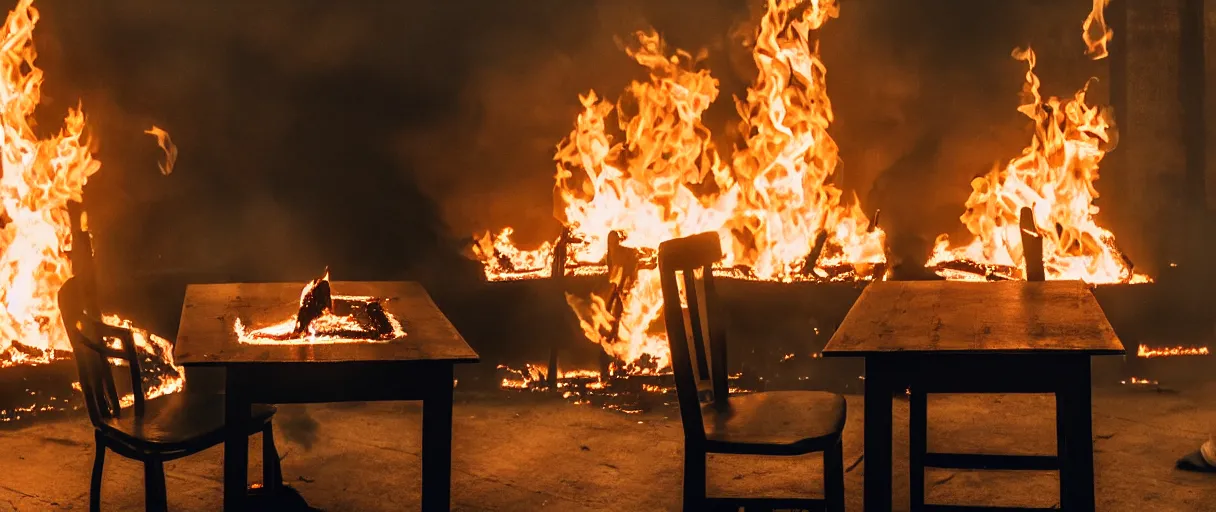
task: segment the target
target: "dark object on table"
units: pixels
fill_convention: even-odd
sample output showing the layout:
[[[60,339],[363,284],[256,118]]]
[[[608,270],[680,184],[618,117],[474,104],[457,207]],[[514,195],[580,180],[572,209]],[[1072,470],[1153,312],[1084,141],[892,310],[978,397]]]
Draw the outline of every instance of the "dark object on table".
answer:
[[[1209,464],[1200,451],[1197,450],[1179,459],[1176,464],[1176,468],[1181,470],[1193,472],[1206,473],[1216,473],[1216,466]]]
[[[1045,273],[1042,235],[1038,231],[1033,215],[1032,209],[1024,206],[1020,211],[1020,229],[1024,260],[1026,269],[1026,281],[1040,282],[1045,280]]]
[[[329,271],[327,267],[321,278],[315,279],[306,285],[304,293],[301,298],[295,326],[292,333],[294,337],[298,337],[306,333],[313,320],[323,316],[326,311],[332,309],[333,304],[329,279]]]
[[[200,395],[180,392],[145,402],[140,377],[140,365],[131,331],[105,324],[90,315],[83,303],[84,290],[73,277],[59,291],[59,304],[80,376],[80,382],[95,434],[96,452],[90,487],[90,511],[97,512],[100,508],[100,494],[105,451],[109,449],[125,457],[141,461],[144,465],[146,509],[161,511],[168,510],[163,463],[199,452],[225,442],[246,444],[248,436],[261,432],[264,437],[264,477],[268,492],[273,494],[281,482],[279,459],[274,444],[271,420],[276,408],[269,406],[256,406],[241,422],[234,425],[225,422],[223,397],[219,395]],[[134,400],[132,410],[122,410],[112,368],[107,359],[121,359],[129,370]],[[105,342],[105,338],[115,338],[121,341],[121,348],[112,348]]]
[[[290,298],[300,285],[291,283],[260,283],[188,285],[174,356],[181,366],[217,366],[225,369],[224,415],[231,421],[250,418],[260,403],[309,403],[396,400],[423,400],[422,439],[422,510],[450,510],[453,369],[456,363],[475,363],[479,359],[418,283],[409,282],[335,282],[334,287],[356,296],[381,297],[385,310],[410,326],[410,335],[382,343],[351,343],[300,345],[240,343],[230,326],[237,316],[258,323],[290,315],[298,306]],[[249,448],[231,431],[224,446],[224,510],[245,510]]]
[[[368,302],[364,310],[366,317],[370,324],[370,330],[383,337],[392,335],[394,331],[392,324],[385,313],[379,301],[373,300]]]
[[[868,285],[822,353],[829,357],[865,357],[865,511],[889,511],[892,507],[892,396],[910,391],[910,465],[912,510],[924,509],[924,469],[928,467],[956,469],[1060,470],[1061,509],[1094,511],[1090,355],[1122,355],[1125,351],[1088,287],[1080,281],[1010,281],[987,283],[925,281],[921,282],[881,282]],[[1031,393],[1056,395],[1057,454],[1032,456],[932,453],[927,450],[926,402],[928,393]]]
[[[663,242],[659,249],[659,264],[664,300],[664,309],[685,439],[683,510],[706,510],[710,503],[733,507],[746,506],[751,507],[844,510],[844,474],[841,436],[846,419],[846,402],[842,396],[825,392],[803,391],[764,392],[730,397],[727,382],[725,333],[715,321],[721,311],[715,290],[712,266],[722,258],[718,234],[711,232]],[[790,456],[824,452],[825,499],[771,498],[710,498],[706,496],[706,458],[708,453]],[[685,311],[681,305],[680,282],[681,277],[689,306]],[[702,408],[699,397],[703,392],[711,394],[712,402]]]

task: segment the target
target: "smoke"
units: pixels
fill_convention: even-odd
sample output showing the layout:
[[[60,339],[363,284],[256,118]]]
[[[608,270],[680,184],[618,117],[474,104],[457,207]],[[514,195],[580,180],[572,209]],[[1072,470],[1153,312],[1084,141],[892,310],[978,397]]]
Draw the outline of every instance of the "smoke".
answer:
[[[306,450],[310,450],[318,437],[319,424],[309,413],[305,405],[295,404],[286,404],[277,406],[278,411],[275,416],[275,423],[279,428],[285,440],[301,445]]]

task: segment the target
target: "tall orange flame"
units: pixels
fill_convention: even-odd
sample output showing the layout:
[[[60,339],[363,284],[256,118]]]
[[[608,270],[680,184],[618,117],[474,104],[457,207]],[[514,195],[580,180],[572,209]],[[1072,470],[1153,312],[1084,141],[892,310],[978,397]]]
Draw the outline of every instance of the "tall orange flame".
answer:
[[[31,33],[39,18],[38,11],[31,7],[32,0],[21,0],[7,18],[0,39],[0,73],[4,74],[0,88],[0,120],[4,133],[0,179],[0,221],[4,222],[0,236],[0,300],[0,356],[11,349],[14,340],[38,349],[71,350],[62,326],[56,299],[58,290],[72,274],[66,250],[70,248],[70,226],[66,208],[67,201],[80,201],[85,181],[101,167],[93,158],[83,138],[85,118],[80,108],[68,110],[64,128],[56,135],[41,140],[31,127],[31,117],[39,102],[43,73],[34,64],[36,56]]]
[[[649,253],[665,240],[706,231],[718,232],[723,247],[723,268],[746,268],[745,278],[785,281],[828,276],[811,272],[815,267],[848,266],[854,274],[869,276],[875,265],[884,261],[882,230],[874,228],[854,200],[847,206],[835,182],[839,150],[827,131],[833,116],[826,90],[826,69],[819,55],[818,30],[839,12],[836,0],[769,0],[752,52],[759,73],[746,98],[736,100],[744,142],[728,160],[722,158],[701,116],[718,97],[718,81],[699,65],[706,55],[669,50],[655,31],[640,32],[628,55],[649,71],[649,80],[633,82],[615,105],[592,91],[580,97],[583,107],[573,131],[557,148],[556,194],[560,219],[581,242],[569,247],[566,261],[581,269],[604,262],[610,232],[624,233],[623,246]],[[623,287],[618,316],[610,309],[608,296],[567,297],[587,336],[623,363],[632,364],[648,356],[650,370],[667,366],[668,350],[665,335],[655,327],[663,306],[656,270],[643,263],[632,280],[609,276]],[[532,251],[519,250],[511,241],[509,227],[497,235],[485,234],[474,248],[490,280],[538,277],[550,273],[555,246],[547,243]],[[608,126],[613,115],[622,140],[616,141]],[[823,250],[811,251],[823,234]],[[814,252],[817,261],[805,261]]]
[[[61,287],[72,274],[68,252],[71,248],[71,230],[67,201],[81,201],[86,180],[100,169],[100,163],[93,158],[84,135],[85,117],[80,107],[68,110],[63,129],[48,138],[39,138],[33,129],[31,118],[39,102],[43,73],[35,64],[36,55],[32,35],[40,16],[30,0],[21,0],[6,19],[0,38],[0,125],[4,131],[0,178],[0,367],[46,362],[55,356],[55,351],[71,351],[56,298]],[[151,375],[144,393],[150,398],[179,391],[184,383],[181,369],[174,364],[169,341],[141,330],[116,315],[104,315],[103,322],[131,330],[136,345],[147,364]]]
[[[1044,265],[1048,279],[1080,279],[1092,284],[1148,281],[1148,276],[1133,273],[1128,261],[1115,246],[1113,233],[1095,223],[1094,216],[1100,210],[1092,203],[1099,197],[1095,186],[1102,158],[1114,145],[1117,137],[1111,109],[1086,104],[1087,84],[1070,99],[1041,98],[1038,78],[1034,72],[1036,54],[1030,48],[1013,50],[1013,58],[1027,63],[1022,103],[1018,110],[1032,120],[1034,133],[1029,146],[1017,157],[972,181],[972,192],[966,203],[967,210],[960,218],[974,237],[968,245],[950,249],[947,235],[939,236],[929,266],[956,260],[966,260],[985,265],[997,265],[1025,269],[1018,215],[1022,207],[1030,207],[1039,233],[1043,237]],[[1101,17],[1102,1],[1097,1],[1089,19],[1104,27]],[[950,273],[947,278],[984,279],[978,275]],[[1108,34],[1106,38],[1094,41],[1090,48],[1101,48],[1103,57]]]

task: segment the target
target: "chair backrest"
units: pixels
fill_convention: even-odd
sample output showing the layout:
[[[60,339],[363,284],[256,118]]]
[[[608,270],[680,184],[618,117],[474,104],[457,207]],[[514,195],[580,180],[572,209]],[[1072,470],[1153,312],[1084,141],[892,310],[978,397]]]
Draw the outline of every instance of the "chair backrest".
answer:
[[[87,219],[83,203],[75,201],[67,201],[67,209],[69,216],[72,242],[69,257],[72,269],[72,273],[76,278],[84,305],[88,310],[95,313],[99,311],[96,289],[96,277],[91,240],[86,224]]]
[[[81,388],[90,418],[95,427],[100,427],[106,419],[122,416],[122,407],[112,368],[109,359],[118,359],[125,362],[129,371],[135,416],[142,416],[144,411],[144,400],[139,362],[131,332],[125,329],[109,326],[102,322],[96,312],[89,309],[84,288],[85,282],[74,276],[68,280],[59,291],[58,298],[63,323],[73,350],[73,356],[77,366]],[[106,338],[119,339],[119,349],[106,342]]]
[[[1045,281],[1045,273],[1042,235],[1038,231],[1033,215],[1032,209],[1024,206],[1020,211],[1020,216],[1019,220],[1021,237],[1027,281],[1038,282]]]
[[[664,312],[683,425],[686,437],[703,439],[705,435],[701,414],[700,395],[702,390],[711,391],[714,407],[729,408],[726,368],[726,343],[724,330],[718,325],[721,310],[714,285],[712,266],[722,259],[719,235],[713,231],[661,243],[659,250],[659,265],[664,304]]]

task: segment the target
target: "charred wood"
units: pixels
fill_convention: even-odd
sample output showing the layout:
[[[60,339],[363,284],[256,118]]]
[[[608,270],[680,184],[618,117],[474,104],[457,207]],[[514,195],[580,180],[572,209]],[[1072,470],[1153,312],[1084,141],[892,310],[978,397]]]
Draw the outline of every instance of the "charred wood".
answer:
[[[328,268],[326,268],[324,275],[320,278],[312,280],[307,287],[302,298],[295,325],[293,335],[298,336],[304,334],[312,322],[323,315],[328,310],[332,310],[333,305],[328,277]]]
[[[1034,221],[1032,209],[1028,207],[1023,207],[1020,212],[1020,226],[1023,255],[1026,267],[1026,280],[1031,281],[1045,281],[1045,274],[1043,248],[1043,240]]]

